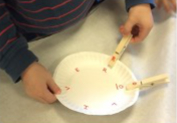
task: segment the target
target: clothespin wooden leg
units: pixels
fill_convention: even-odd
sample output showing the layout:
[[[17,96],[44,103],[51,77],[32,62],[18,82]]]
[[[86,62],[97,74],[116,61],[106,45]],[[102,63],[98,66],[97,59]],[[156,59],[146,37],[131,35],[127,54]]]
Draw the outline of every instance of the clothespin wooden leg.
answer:
[[[137,88],[141,88],[153,86],[157,84],[160,84],[169,83],[170,79],[169,81],[169,76],[167,74],[163,74],[161,75],[160,75],[152,77],[145,79],[144,79],[141,81],[133,82],[127,85],[126,88],[128,90],[136,89]]]

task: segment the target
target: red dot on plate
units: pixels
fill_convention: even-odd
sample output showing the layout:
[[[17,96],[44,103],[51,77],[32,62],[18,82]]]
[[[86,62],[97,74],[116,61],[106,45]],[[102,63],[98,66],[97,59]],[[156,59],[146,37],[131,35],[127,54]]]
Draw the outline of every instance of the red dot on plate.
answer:
[[[122,89],[125,87],[123,85],[119,85],[119,88]]]
[[[75,71],[77,72],[81,71],[77,68],[75,68]]]
[[[116,57],[114,56],[113,55],[111,60],[114,61],[115,61]]]
[[[135,85],[138,83],[134,82],[131,84]]]
[[[116,103],[112,103],[112,105],[118,105]]]
[[[84,105],[84,109],[86,109],[87,111],[88,107],[87,105],[86,105]]]
[[[107,70],[106,67],[105,69],[104,67],[103,70],[106,74]]]
[[[67,90],[71,89],[70,88],[66,86],[65,89]]]

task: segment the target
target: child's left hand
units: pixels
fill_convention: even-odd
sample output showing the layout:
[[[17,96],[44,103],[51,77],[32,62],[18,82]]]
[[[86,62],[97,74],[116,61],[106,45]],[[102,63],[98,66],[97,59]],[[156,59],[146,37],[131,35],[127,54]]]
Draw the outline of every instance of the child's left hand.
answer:
[[[129,16],[128,19],[124,25],[120,26],[120,28],[119,29],[122,35],[128,35],[133,34],[132,42],[139,42],[144,40],[151,30],[153,26],[153,18],[150,5],[148,4],[140,4],[135,6],[134,6],[130,8],[129,12]]]
[[[156,3],[158,8],[160,9],[162,7],[166,10],[164,11],[171,13],[172,11],[176,12],[176,8],[177,4],[176,6],[176,0],[155,0]]]

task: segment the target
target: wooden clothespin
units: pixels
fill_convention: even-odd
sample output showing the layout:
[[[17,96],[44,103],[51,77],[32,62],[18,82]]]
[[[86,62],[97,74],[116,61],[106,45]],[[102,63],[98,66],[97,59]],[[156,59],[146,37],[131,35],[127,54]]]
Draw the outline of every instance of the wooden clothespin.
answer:
[[[136,89],[137,88],[141,88],[153,86],[157,84],[160,84],[169,83],[170,79],[169,81],[169,76],[167,74],[163,74],[161,75],[160,75],[144,79],[141,81],[133,82],[127,85],[126,88],[128,90]]]
[[[132,35],[128,35],[130,36],[124,36],[121,40],[116,49],[110,60],[108,64],[109,67],[112,68],[116,62],[116,60],[120,59],[120,58],[127,47],[129,43],[132,38]]]

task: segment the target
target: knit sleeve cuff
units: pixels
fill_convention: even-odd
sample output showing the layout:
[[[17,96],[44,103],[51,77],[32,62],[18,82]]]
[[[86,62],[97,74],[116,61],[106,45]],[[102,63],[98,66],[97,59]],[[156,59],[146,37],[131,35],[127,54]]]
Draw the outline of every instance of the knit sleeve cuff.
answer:
[[[144,3],[150,4],[151,8],[151,9],[155,8],[155,5],[154,0],[126,0],[126,8],[127,12],[128,12],[130,8],[136,5],[141,4],[146,4]]]
[[[21,75],[26,68],[35,61],[37,61],[37,58],[32,52],[25,48],[24,48],[19,51],[18,52],[11,61],[6,69],[6,72],[10,75],[14,82],[18,82],[21,78]]]

